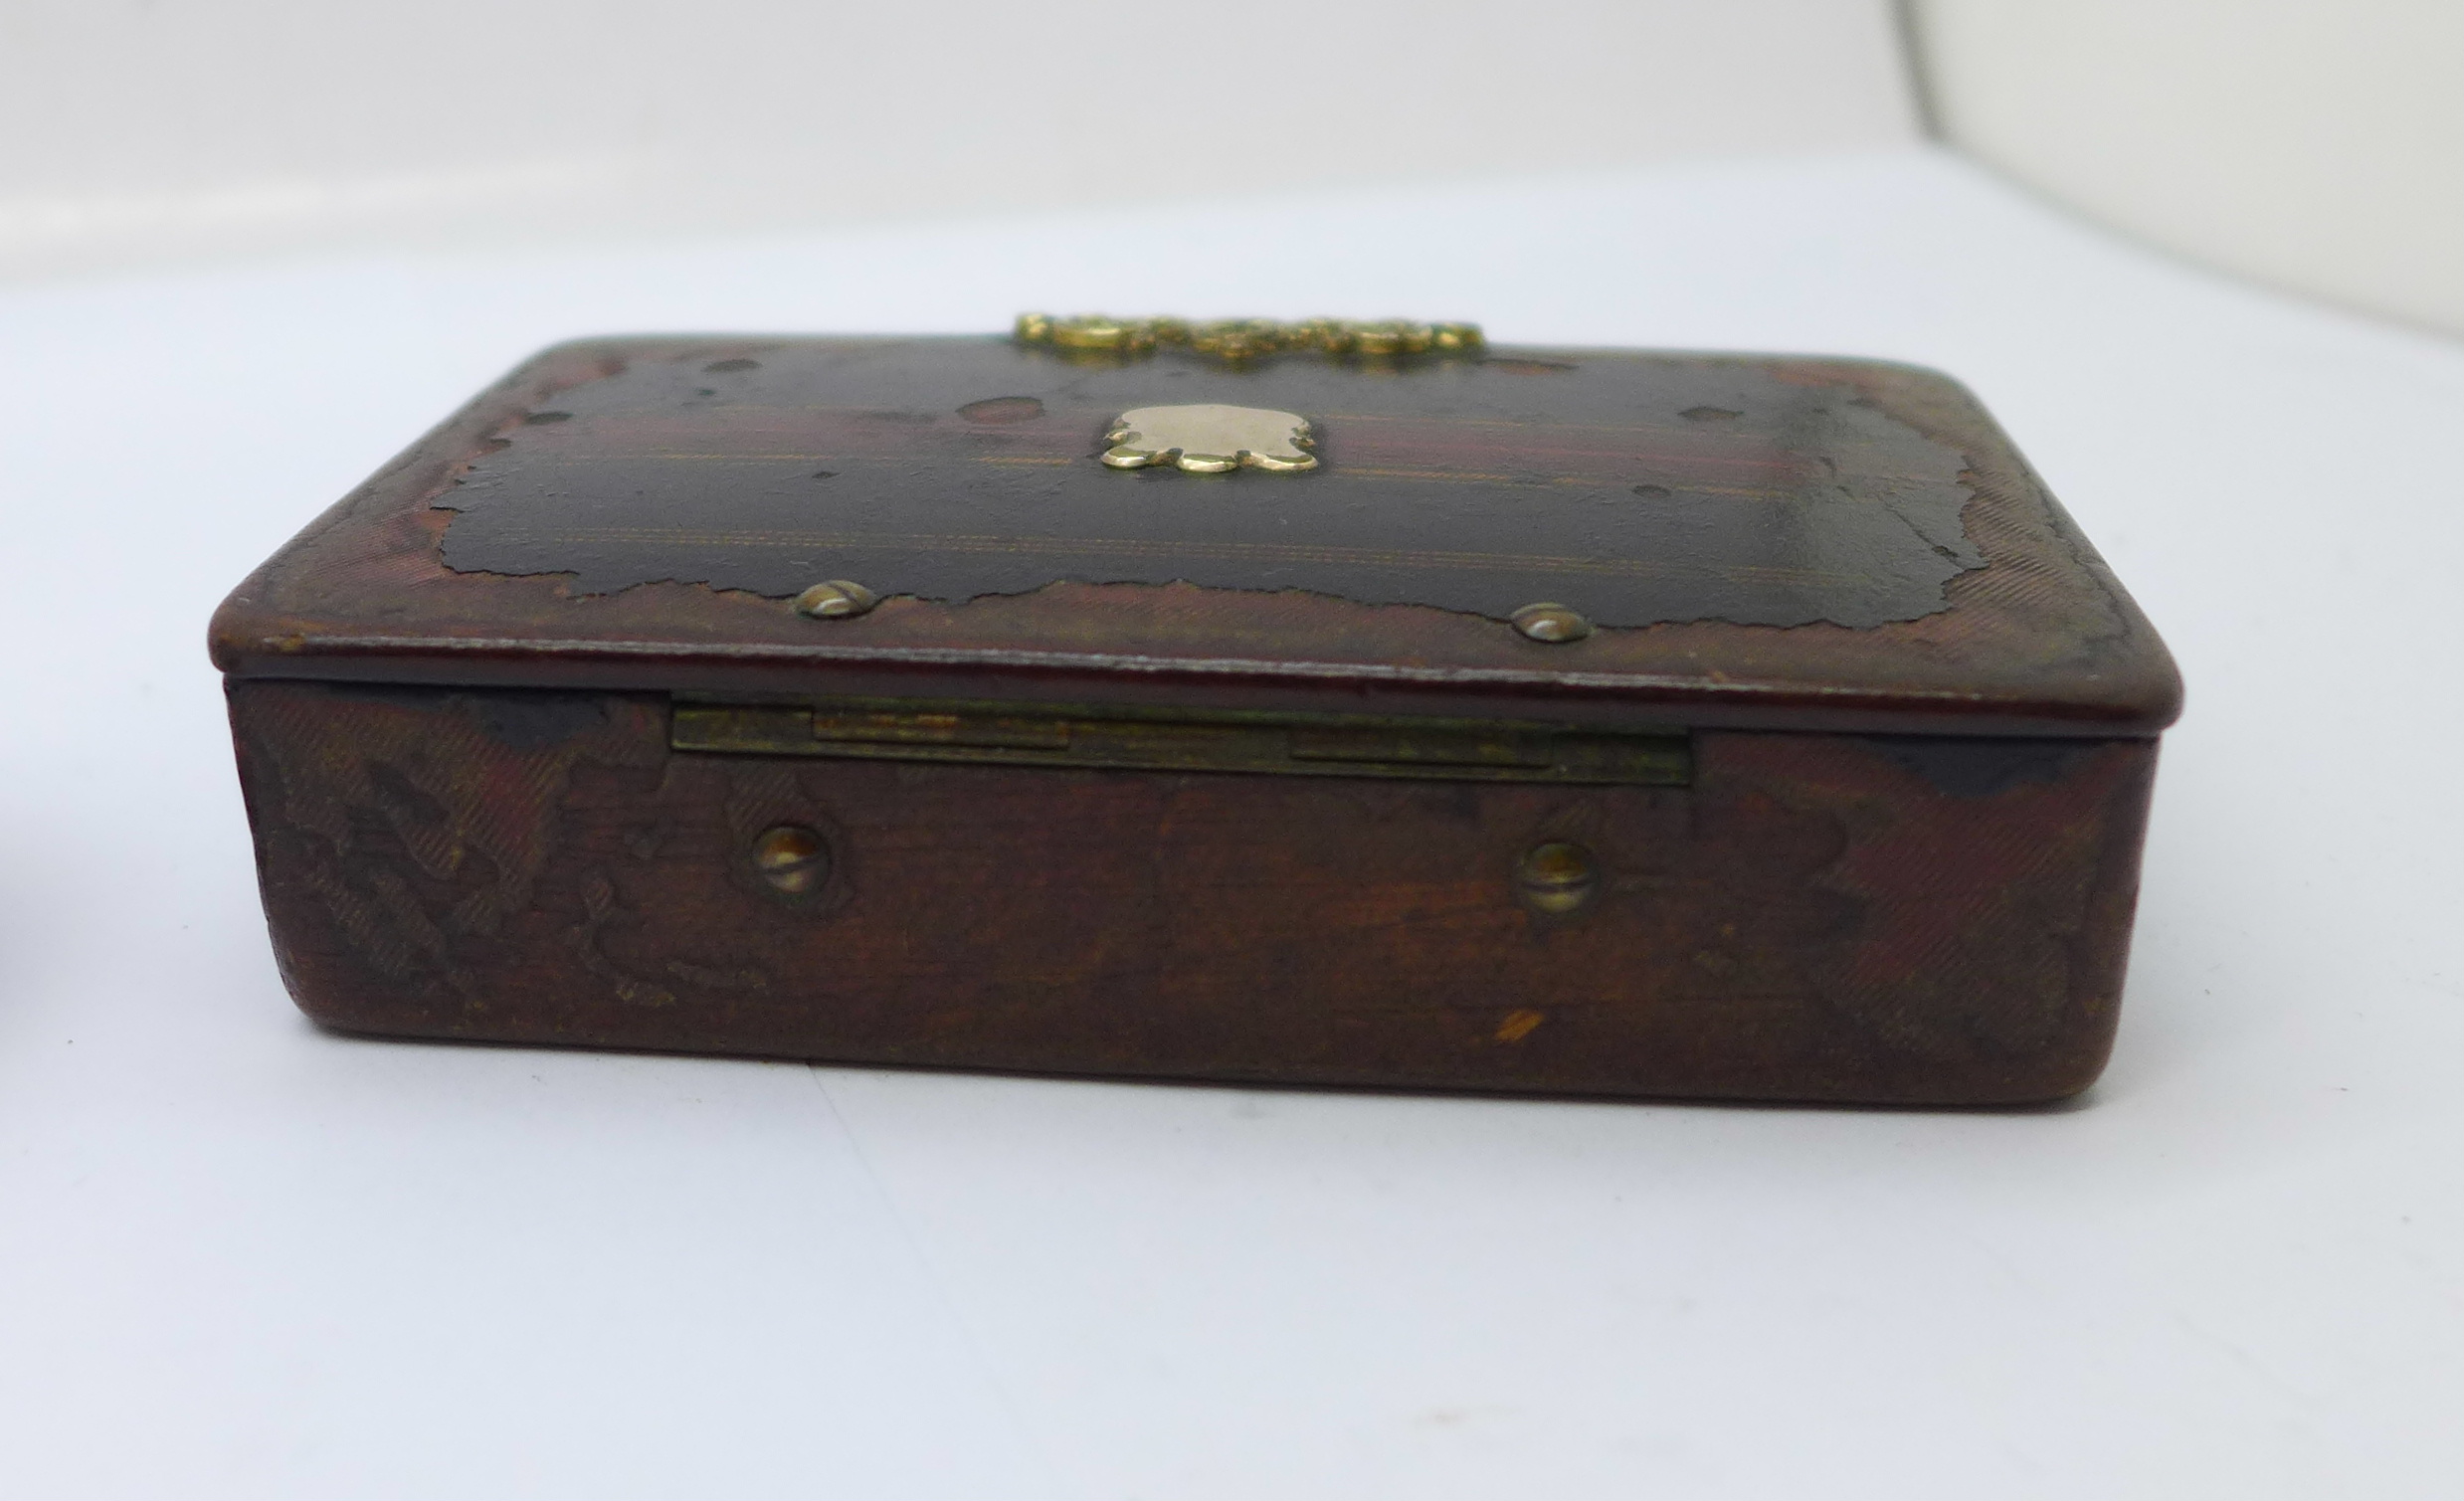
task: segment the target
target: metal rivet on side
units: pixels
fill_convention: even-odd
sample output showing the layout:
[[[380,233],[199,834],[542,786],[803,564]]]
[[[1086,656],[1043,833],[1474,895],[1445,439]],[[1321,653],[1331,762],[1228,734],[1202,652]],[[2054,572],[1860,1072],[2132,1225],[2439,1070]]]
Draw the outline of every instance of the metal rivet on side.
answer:
[[[816,831],[799,825],[778,825],[763,832],[751,843],[751,863],[767,883],[784,894],[793,896],[809,894],[828,878],[831,863],[826,843]]]
[[[1510,620],[1519,633],[1532,641],[1552,645],[1572,643],[1588,637],[1594,631],[1591,623],[1574,610],[1556,603],[1542,602],[1525,606],[1514,613]]]
[[[858,617],[872,610],[880,602],[875,594],[861,585],[848,580],[831,580],[812,586],[799,595],[793,603],[797,612],[811,618],[831,620]]]
[[[1536,845],[1521,856],[1515,867],[1515,882],[1523,903],[1538,912],[1558,916],[1578,910],[1590,901],[1599,887],[1598,867],[1591,852],[1580,844],[1553,841]]]

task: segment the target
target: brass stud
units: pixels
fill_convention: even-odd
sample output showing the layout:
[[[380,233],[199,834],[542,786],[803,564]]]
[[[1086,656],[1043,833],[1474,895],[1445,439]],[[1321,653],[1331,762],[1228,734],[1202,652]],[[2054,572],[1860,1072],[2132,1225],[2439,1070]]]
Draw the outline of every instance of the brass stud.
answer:
[[[752,863],[763,879],[777,891],[792,896],[808,895],[827,879],[831,865],[827,844],[815,831],[799,825],[779,825],[766,830],[754,840],[751,848]]]
[[[860,584],[846,580],[832,580],[814,585],[798,595],[793,605],[798,613],[811,618],[833,620],[856,617],[871,611],[879,602],[878,596]]]
[[[1564,915],[1580,909],[1592,899],[1599,885],[1597,865],[1590,851],[1580,844],[1555,840],[1535,846],[1523,854],[1515,866],[1515,882],[1523,902],[1535,911],[1550,915]]]
[[[1593,625],[1580,614],[1564,605],[1548,602],[1541,602],[1525,606],[1515,612],[1510,619],[1516,630],[1527,639],[1547,645],[1567,644],[1583,640],[1593,633]]]

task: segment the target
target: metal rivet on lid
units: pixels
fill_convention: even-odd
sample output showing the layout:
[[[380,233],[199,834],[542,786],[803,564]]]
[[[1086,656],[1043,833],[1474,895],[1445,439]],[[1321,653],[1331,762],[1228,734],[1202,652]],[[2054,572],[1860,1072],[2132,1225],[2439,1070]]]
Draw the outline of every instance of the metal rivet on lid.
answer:
[[[1592,634],[1594,628],[1582,615],[1563,605],[1547,602],[1526,605],[1514,613],[1510,620],[1521,635],[1535,642],[1554,645],[1577,642]]]
[[[796,598],[794,606],[798,613],[811,618],[830,620],[851,618],[866,614],[878,604],[878,597],[864,586],[848,580],[831,580],[811,586]]]
[[[1598,887],[1598,867],[1591,852],[1580,844],[1555,840],[1535,846],[1523,854],[1515,866],[1515,882],[1522,900],[1535,911],[1559,916],[1576,910],[1590,901]]]

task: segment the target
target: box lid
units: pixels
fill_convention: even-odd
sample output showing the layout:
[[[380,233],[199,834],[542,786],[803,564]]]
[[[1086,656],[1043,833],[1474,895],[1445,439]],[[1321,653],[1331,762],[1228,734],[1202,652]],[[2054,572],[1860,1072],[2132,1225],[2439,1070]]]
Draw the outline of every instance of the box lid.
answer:
[[[1479,347],[1383,361],[1297,353],[1235,362],[1188,348],[1091,354],[1016,338],[643,338],[569,343],[536,356],[428,435],[284,547],[227,600],[211,628],[216,663],[235,676],[645,689],[721,694],[817,693],[1565,719],[1582,723],[2023,735],[2149,735],[2179,713],[2180,679],[2148,622],[1974,398],[1939,373],[1876,361]]]

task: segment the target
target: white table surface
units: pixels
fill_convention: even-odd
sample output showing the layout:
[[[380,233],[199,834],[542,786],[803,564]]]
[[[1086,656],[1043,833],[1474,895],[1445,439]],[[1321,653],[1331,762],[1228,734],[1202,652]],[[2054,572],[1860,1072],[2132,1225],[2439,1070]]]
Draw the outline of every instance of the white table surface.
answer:
[[[2464,880],[2458,767],[2464,514],[2464,347],[2280,298],[2118,245],[1942,156],[1909,152],[1242,204],[689,244],[263,265],[0,290],[0,475],[9,727],[0,740],[0,1494],[30,1497],[2451,1497],[2464,1490]],[[203,623],[223,592],[306,519],[505,366],[551,338],[618,329],[1000,329],[1022,307],[1473,317],[1500,339],[1842,352],[1935,363],[1968,380],[2015,436],[2165,632],[2189,681],[2189,714],[2166,743],[2120,1050],[2102,1084],[2069,1108],[1989,1115],[1538,1102],[1127,1085],[354,1040],[319,1032],[290,1010],[270,960]]]

